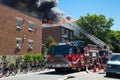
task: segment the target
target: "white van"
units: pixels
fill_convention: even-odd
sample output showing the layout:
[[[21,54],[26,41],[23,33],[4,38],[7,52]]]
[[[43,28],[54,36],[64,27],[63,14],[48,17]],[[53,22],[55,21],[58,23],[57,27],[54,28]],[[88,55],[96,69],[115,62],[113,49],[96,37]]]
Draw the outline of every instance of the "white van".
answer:
[[[106,76],[110,76],[110,74],[120,74],[120,53],[112,53],[109,57],[109,59],[107,63],[106,74]]]

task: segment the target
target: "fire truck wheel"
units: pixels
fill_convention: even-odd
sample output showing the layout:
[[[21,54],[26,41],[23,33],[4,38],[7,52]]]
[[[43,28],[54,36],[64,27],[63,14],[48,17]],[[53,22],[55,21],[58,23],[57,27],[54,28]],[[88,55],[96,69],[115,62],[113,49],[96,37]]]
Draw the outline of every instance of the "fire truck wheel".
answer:
[[[81,62],[79,60],[77,63],[77,70],[78,72],[81,71]]]

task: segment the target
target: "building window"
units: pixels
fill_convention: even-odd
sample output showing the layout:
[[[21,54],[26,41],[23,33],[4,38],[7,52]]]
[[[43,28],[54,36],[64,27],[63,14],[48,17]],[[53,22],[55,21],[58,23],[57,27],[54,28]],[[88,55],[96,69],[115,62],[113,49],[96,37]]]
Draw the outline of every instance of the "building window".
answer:
[[[65,42],[65,39],[63,38],[62,37],[61,42]]]
[[[17,49],[21,49],[21,38],[16,38],[16,47]]]
[[[69,35],[69,30],[66,30],[66,33],[68,37]]]
[[[22,19],[18,17],[17,18],[17,22],[16,20],[17,24],[17,29],[21,29],[21,23]]]
[[[66,42],[69,42],[69,39],[66,39]]]
[[[65,29],[62,28],[61,33],[63,35],[65,35]]]
[[[73,32],[70,32],[70,38],[73,38]]]
[[[33,40],[28,40],[28,47],[29,49],[33,49]]]
[[[33,22],[29,21],[28,28],[29,31],[33,31]]]

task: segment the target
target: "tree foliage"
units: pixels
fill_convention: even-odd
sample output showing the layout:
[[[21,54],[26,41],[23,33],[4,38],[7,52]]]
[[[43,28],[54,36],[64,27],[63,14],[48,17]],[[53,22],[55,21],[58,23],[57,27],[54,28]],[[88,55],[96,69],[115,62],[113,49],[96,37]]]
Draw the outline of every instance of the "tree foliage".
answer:
[[[46,47],[49,53],[49,50],[52,43],[55,43],[56,45],[56,41],[50,36],[49,36],[46,42]]]
[[[112,44],[114,48],[114,52],[120,52],[120,30],[118,31],[113,31],[112,29],[111,34],[111,38]]]
[[[100,39],[106,43],[110,46],[112,47],[111,44],[111,27],[113,26],[113,22],[114,20],[112,18],[106,19],[107,18],[103,15],[95,15],[97,14],[90,15],[89,13],[85,16],[81,16],[79,20],[77,22],[78,25],[87,31]]]

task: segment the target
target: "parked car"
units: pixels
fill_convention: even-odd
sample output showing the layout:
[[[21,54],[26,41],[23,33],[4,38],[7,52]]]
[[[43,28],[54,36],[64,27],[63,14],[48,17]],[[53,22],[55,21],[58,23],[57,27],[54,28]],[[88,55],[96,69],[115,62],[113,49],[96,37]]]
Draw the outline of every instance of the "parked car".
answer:
[[[110,76],[110,74],[120,74],[120,53],[112,53],[109,57],[109,59],[107,63],[106,74],[106,76]]]

